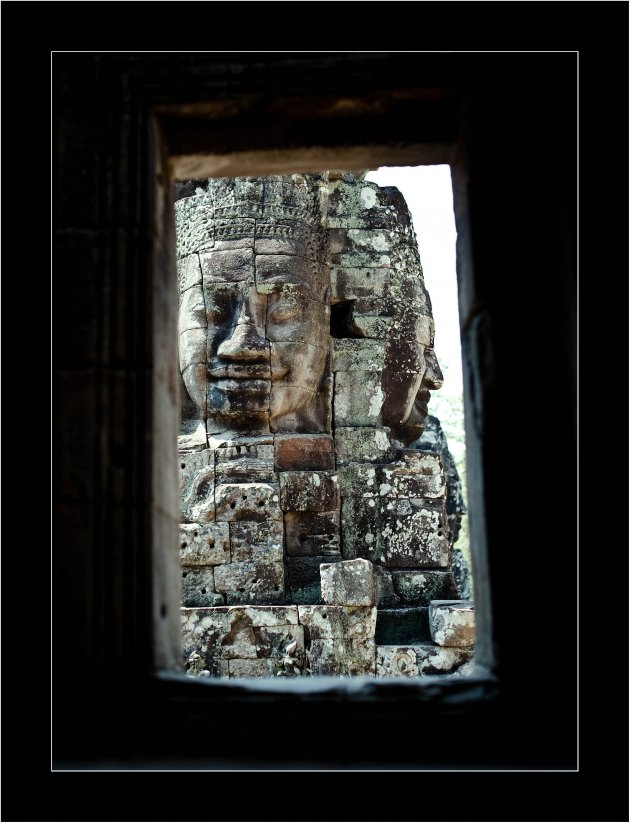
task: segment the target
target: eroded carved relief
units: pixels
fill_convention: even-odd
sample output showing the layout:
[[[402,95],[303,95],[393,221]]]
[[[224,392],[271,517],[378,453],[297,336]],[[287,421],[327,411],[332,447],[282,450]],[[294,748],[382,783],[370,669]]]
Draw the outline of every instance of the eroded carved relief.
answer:
[[[413,444],[414,448],[438,453],[441,457],[445,473],[447,490],[446,507],[449,530],[449,539],[452,549],[452,567],[459,596],[464,599],[470,599],[472,595],[472,578],[468,562],[461,549],[456,546],[461,530],[462,519],[467,512],[462,490],[462,485],[455,461],[449,449],[448,442],[439,419],[430,414],[425,421],[425,428],[420,438]]]
[[[330,433],[330,393],[328,385],[330,289],[330,267],[325,257],[326,184],[323,179],[298,175],[288,177],[207,181],[207,190],[176,202],[180,280],[180,366],[184,383],[198,420],[206,421],[207,433],[226,439],[283,432]]]
[[[396,188],[383,188],[345,175],[330,182],[328,218],[329,250],[332,267],[333,336],[344,340],[335,343],[335,427],[362,426],[388,427],[387,438],[404,447],[417,438],[422,431],[431,389],[440,389],[443,379],[434,350],[434,328],[430,299],[424,285],[417,243],[406,203]]]
[[[376,674],[376,643],[414,643],[429,639],[429,600],[457,597],[452,572],[444,468],[439,455],[407,448],[423,431],[431,390],[439,389],[443,380],[434,350],[433,318],[408,209],[400,193],[343,173],[331,173],[193,181],[179,185],[176,212],[180,301],[179,344],[183,399],[180,443],[181,547],[185,660],[196,654],[210,662],[203,670],[215,676],[330,674]],[[343,610],[335,625],[350,626],[359,621],[366,631],[360,639],[326,626],[333,608]],[[401,631],[395,613],[412,609],[418,631]],[[298,606],[316,610],[303,613],[320,634],[304,633]],[[371,612],[367,620],[354,614],[361,608]]]

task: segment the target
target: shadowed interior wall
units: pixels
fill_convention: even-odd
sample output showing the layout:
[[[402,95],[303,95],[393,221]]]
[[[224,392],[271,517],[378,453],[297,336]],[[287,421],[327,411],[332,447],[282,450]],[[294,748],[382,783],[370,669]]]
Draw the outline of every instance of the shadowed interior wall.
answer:
[[[230,713],[208,701],[170,705],[150,686],[154,670],[176,666],[177,632],[171,619],[176,603],[177,530],[175,443],[177,424],[176,287],[167,162],[177,178],[433,162],[452,162],[458,235],[460,309],[465,370],[471,530],[482,662],[495,662],[501,699],[457,713],[404,697],[376,704],[266,703],[265,724],[307,723],[333,722],[356,743],[347,758],[369,757],[384,761],[408,756],[388,742],[390,729],[401,723],[409,734],[432,740],[431,751],[415,751],[408,762],[451,762],[454,733],[474,742],[462,757],[469,763],[573,767],[575,760],[575,633],[563,633],[562,661],[548,637],[548,615],[527,598],[540,589],[540,560],[557,556],[560,540],[546,530],[537,512],[549,495],[534,455],[517,447],[534,427],[543,390],[554,438],[554,462],[571,478],[575,464],[575,54],[490,54],[229,55],[57,54],[53,59],[54,155],[53,383],[54,537],[53,617],[55,750],[59,756],[84,758],[119,752],[190,752],[217,757],[237,756],[250,728],[260,722],[260,707],[249,703]],[[555,490],[554,504],[563,510],[563,589],[574,595],[575,495],[570,482]],[[214,719],[214,743],[198,748],[180,735],[181,725],[210,712]],[[330,748],[315,738],[303,756],[330,758]],[[86,740],[84,718],[96,703],[101,709]],[[514,500],[528,501],[528,513],[515,515]],[[269,733],[269,758],[282,751]]]

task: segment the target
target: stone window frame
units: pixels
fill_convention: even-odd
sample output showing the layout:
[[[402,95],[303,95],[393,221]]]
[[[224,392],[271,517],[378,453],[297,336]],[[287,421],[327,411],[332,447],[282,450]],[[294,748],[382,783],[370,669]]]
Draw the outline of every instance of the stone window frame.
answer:
[[[554,466],[575,466],[577,421],[576,253],[577,53],[340,52],[303,54],[54,52],[52,56],[53,138],[53,375],[52,738],[54,758],[84,758],[109,751],[188,751],[199,720],[217,722],[225,736],[209,747],[206,735],[195,745],[199,758],[227,742],[238,759],[252,721],[269,730],[332,720],[360,752],[388,756],[392,723],[440,745],[415,749],[407,763],[453,762],[453,739],[475,742],[462,756],[467,762],[574,769],[576,762],[577,660],[571,611],[563,626],[563,649],[549,642],[548,609],[527,607],[513,592],[540,592],[538,565],[527,560],[559,548],[556,531],[542,534],[534,517],[514,531],[514,500],[531,503],[540,485],[540,462],[505,446],[504,425],[530,435],[541,390],[552,413]],[[216,174],[281,172],[280,158],[299,168],[449,162],[455,194],[472,544],[479,632],[475,658],[490,672],[478,682],[345,681],[297,683],[205,683],[181,676],[177,559],[176,455],[172,449],[177,422],[176,294],[171,256],[169,170],[184,162],[181,177],[203,173],[210,145]],[[562,593],[578,590],[571,554],[577,521],[576,492],[570,481],[554,485],[552,502],[562,513]],[[554,358],[549,381],[524,389],[523,377],[546,352]],[[544,298],[533,303],[510,288],[515,282],[544,288]],[[337,756],[323,736],[313,741],[326,761]],[[285,737],[269,736],[278,753]]]
[[[471,550],[475,583],[476,629],[475,663],[478,673],[475,677],[447,679],[431,676],[415,679],[356,677],[349,679],[335,677],[225,680],[207,678],[196,680],[172,670],[180,664],[181,650],[163,648],[160,639],[164,632],[163,608],[159,610],[153,623],[156,657],[165,663],[155,671],[157,680],[172,687],[176,684],[190,696],[195,692],[212,700],[257,700],[275,698],[363,701],[397,699],[402,695],[419,702],[467,704],[493,698],[497,692],[490,608],[483,498],[482,448],[478,428],[471,422],[481,393],[479,385],[482,376],[478,365],[484,342],[482,318],[476,318],[476,323],[462,337],[465,408],[475,410],[466,416],[466,441],[469,497]],[[366,147],[347,145],[342,152],[335,148],[286,149],[279,157],[276,149],[213,153],[211,144],[222,141],[217,133],[204,138],[202,130],[192,132],[190,122],[196,111],[203,112],[204,104],[159,105],[149,112],[148,125],[154,136],[155,167],[154,188],[155,219],[170,220],[170,230],[163,233],[170,244],[164,256],[155,257],[153,276],[161,284],[166,277],[169,289],[175,288],[176,272],[173,266],[163,269],[166,260],[174,260],[174,225],[170,189],[163,184],[170,174],[172,180],[208,177],[277,174],[337,168],[448,164],[451,170],[457,237],[457,263],[460,318],[471,316],[474,291],[474,283],[469,246],[470,236],[465,195],[467,174],[465,160],[458,152],[457,138],[445,143],[425,142],[409,143],[405,147],[384,145]],[[170,614],[179,598],[173,591],[173,566],[162,562],[160,545],[154,545],[154,587],[168,594],[171,605]],[[172,450],[177,450],[172,408],[168,428]],[[174,502],[170,494],[167,500],[160,501],[161,511],[173,511]],[[177,626],[169,625],[168,637],[179,631],[179,616],[176,610]],[[171,313],[163,319],[172,325],[168,333],[176,341]],[[177,368],[171,353],[168,369]],[[165,457],[165,450],[159,447],[157,454]]]
[[[365,56],[328,55],[315,72],[306,59],[299,80],[308,93],[308,106],[288,86],[284,67],[271,61],[263,73],[257,57],[244,60],[240,79],[214,55],[151,55],[107,54],[90,56],[77,72],[76,55],[55,55],[52,74],[60,79],[52,100],[67,128],[62,137],[55,229],[59,258],[77,267],[58,287],[56,300],[86,314],[100,310],[84,341],[82,326],[58,356],[59,384],[73,410],[83,403],[98,403],[98,430],[89,413],[76,422],[71,449],[59,444],[61,486],[75,494],[61,514],[62,557],[56,591],[55,631],[64,638],[64,592],[71,592],[84,619],[72,641],[85,650],[85,669],[95,670],[122,699],[130,686],[165,703],[278,700],[375,701],[405,700],[472,707],[497,695],[483,500],[483,455],[479,419],[483,419],[486,329],[476,298],[468,215],[466,151],[461,128],[465,102],[453,63],[438,55],[427,57],[424,85],[408,69],[417,56],[380,54],[370,57],[383,76],[366,75]],[[471,541],[476,592],[478,678],[436,679],[325,678],[225,681],[185,678],[181,662],[176,439],[179,419],[175,242],[171,177],[186,178],[436,163],[449,163],[453,177],[463,361]],[[73,645],[57,642],[57,694],[70,685]],[[335,78],[345,77],[343,93],[331,81],[321,90],[324,63]],[[86,474],[77,475],[73,463],[82,442],[86,443],[79,462]],[[62,160],[66,145],[73,154],[73,165]],[[86,279],[86,257],[93,268]]]
[[[409,699],[420,702],[463,705],[493,698],[497,694],[498,682],[493,673],[495,664],[490,610],[487,606],[489,595],[483,498],[482,450],[479,432],[468,413],[465,418],[469,502],[471,550],[475,584],[476,636],[474,660],[478,673],[472,677],[447,679],[437,676],[413,678],[334,677],[224,680],[211,678],[193,679],[172,671],[168,665],[157,671],[156,676],[161,683],[180,686],[189,697],[229,700],[299,699],[370,701]],[[156,166],[155,191],[162,193],[163,202],[156,205],[160,214],[169,216],[172,226],[166,237],[174,244],[174,223],[169,190],[164,194],[163,178],[170,172],[173,180],[231,176],[277,174],[339,168],[446,164],[450,166],[457,233],[457,269],[460,318],[470,316],[474,284],[469,245],[470,235],[465,197],[467,172],[464,159],[459,156],[456,141],[439,145],[418,143],[401,148],[379,146],[371,148],[346,146],[342,159],[336,150],[287,150],[280,159],[274,151],[257,151],[215,155],[210,148],[205,152],[190,150],[186,133],[175,106],[156,109],[152,126],[157,137],[157,157],[167,157],[166,165]],[[483,321],[478,318],[476,326],[462,336],[465,408],[476,408],[482,371],[477,367],[484,342]],[[172,588],[172,572],[166,572],[167,576],[157,584],[162,591]],[[176,281],[176,270],[171,266],[168,275],[172,286]],[[155,281],[161,281],[166,273],[158,268],[154,272]],[[171,419],[171,441],[176,451],[175,430]],[[161,618],[154,625],[154,632],[161,633]],[[161,563],[155,565],[158,575],[165,573]],[[175,260],[173,244],[167,251],[171,259]],[[161,506],[168,510],[174,502],[170,499]],[[179,153],[180,140],[185,148]]]

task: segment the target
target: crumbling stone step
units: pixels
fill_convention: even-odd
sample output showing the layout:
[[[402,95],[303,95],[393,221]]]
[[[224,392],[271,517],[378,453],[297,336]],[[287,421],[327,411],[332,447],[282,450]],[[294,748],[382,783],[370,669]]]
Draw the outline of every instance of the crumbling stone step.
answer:
[[[469,647],[474,644],[475,636],[475,625],[474,602],[470,600],[432,600],[429,609],[429,620],[432,640],[439,646],[448,647]]]
[[[323,605],[298,606],[299,623],[305,627],[305,635],[311,640],[334,638],[340,638],[349,640],[374,638],[377,612],[376,607],[354,607]]]
[[[376,651],[376,677],[415,677],[419,676],[452,674],[471,659],[473,651],[469,648],[442,647],[431,644],[420,644],[416,645],[378,645]]]

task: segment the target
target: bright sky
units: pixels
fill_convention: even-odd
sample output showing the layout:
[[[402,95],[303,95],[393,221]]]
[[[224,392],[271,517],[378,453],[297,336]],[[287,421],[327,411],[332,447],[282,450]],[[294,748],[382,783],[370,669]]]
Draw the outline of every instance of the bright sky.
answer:
[[[456,270],[456,237],[450,169],[448,165],[414,167],[385,167],[367,173],[365,179],[383,186],[395,186],[401,191],[409,207],[418,242],[426,286],[431,298],[435,323],[435,350],[445,378],[444,387],[432,395],[430,412],[439,416],[439,397],[462,395],[461,347],[459,327]]]

